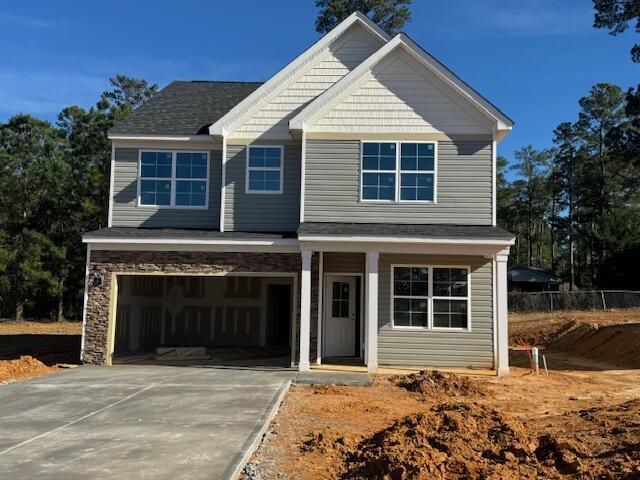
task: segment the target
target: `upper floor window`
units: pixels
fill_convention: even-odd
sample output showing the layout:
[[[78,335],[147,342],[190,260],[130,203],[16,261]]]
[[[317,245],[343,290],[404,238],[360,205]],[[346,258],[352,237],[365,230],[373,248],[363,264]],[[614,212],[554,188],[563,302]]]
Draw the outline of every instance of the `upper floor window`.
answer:
[[[246,193],[283,193],[283,147],[279,146],[249,146],[247,150]]]
[[[153,151],[140,151],[139,180],[139,206],[150,206],[184,208],[203,208],[207,206],[209,157],[207,152]]]
[[[361,188],[361,197],[362,201],[413,202],[435,202],[436,142],[362,142]]]

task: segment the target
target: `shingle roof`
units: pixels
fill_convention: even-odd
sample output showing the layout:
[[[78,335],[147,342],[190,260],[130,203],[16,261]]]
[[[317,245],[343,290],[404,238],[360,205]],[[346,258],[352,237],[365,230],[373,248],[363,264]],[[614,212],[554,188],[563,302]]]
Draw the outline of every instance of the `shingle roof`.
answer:
[[[295,234],[291,233],[263,233],[241,232],[222,232],[211,230],[202,230],[159,228],[114,227],[109,227],[85,233],[82,237],[86,240],[111,240],[116,239],[149,240],[149,241],[170,239],[179,240],[274,240],[288,238],[295,238]]]
[[[208,133],[207,128],[260,86],[260,82],[225,82],[203,81],[173,81],[143,105],[122,121],[118,123],[109,130],[109,134],[172,135],[192,135]]]
[[[513,241],[514,235],[500,227],[492,226],[464,225],[444,225],[440,224],[420,225],[412,224],[348,223],[303,222],[298,229],[298,237],[315,235],[332,236],[418,237],[440,239],[479,239],[505,241]]]

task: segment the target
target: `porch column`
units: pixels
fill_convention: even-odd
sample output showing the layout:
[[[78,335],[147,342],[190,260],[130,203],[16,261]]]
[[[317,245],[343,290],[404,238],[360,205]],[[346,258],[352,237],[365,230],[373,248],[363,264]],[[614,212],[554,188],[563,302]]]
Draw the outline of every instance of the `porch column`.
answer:
[[[509,356],[508,333],[508,304],[507,271],[508,249],[497,254],[495,259],[496,291],[496,325],[497,329],[495,337],[496,345],[496,369],[498,376],[504,376],[509,374]]]
[[[366,326],[365,324],[366,338],[365,346],[367,370],[370,373],[375,373],[378,368],[378,354],[377,350],[378,338],[378,276],[379,252],[375,251],[366,253]]]
[[[310,356],[310,325],[311,303],[311,269],[312,251],[301,251],[302,266],[301,271],[301,290],[300,330],[300,348],[299,371],[310,371],[310,366],[309,358]]]

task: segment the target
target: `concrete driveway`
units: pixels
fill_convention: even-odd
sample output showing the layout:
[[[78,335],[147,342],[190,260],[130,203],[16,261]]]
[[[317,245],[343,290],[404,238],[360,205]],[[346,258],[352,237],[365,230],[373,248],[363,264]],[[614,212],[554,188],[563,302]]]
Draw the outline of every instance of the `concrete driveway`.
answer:
[[[106,367],[85,366],[25,382],[0,386],[0,479],[155,479],[232,479],[241,468],[246,454],[258,442],[265,425],[295,372],[287,370],[251,369],[208,367],[128,366]]]

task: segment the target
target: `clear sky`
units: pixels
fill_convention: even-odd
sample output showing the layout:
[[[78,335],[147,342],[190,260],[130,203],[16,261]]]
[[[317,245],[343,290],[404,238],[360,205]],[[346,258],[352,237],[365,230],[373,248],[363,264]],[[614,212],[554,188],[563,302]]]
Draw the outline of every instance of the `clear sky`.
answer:
[[[22,112],[54,121],[59,110],[67,105],[91,106],[108,86],[108,78],[120,73],[145,79],[163,86],[172,80],[266,80],[320,37],[314,29],[316,10],[313,0],[182,0],[178,1],[138,0],[33,0],[0,3],[0,122]],[[558,123],[577,119],[578,101],[595,82],[613,82],[625,88],[640,83],[640,65],[631,63],[629,50],[639,36],[630,32],[616,38],[593,28],[593,8],[591,0],[413,0],[413,19],[404,29],[416,41],[516,121],[513,133],[500,145],[500,152],[511,159],[513,150],[530,143],[539,148],[551,145],[552,130]]]

